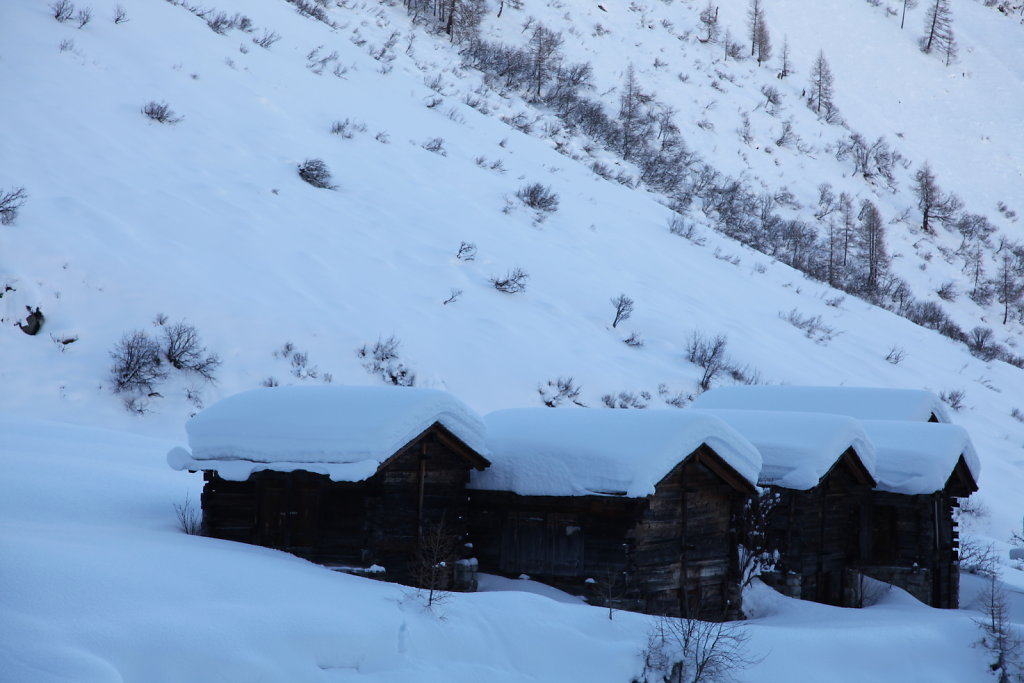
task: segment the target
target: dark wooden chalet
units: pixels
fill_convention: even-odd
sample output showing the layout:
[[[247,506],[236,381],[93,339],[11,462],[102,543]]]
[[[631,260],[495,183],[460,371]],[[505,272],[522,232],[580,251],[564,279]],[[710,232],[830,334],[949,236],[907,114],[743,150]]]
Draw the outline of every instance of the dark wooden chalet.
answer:
[[[587,597],[593,603],[671,616],[688,615],[716,621],[740,616],[739,572],[735,548],[736,519],[745,501],[753,492],[761,460],[753,447],[716,417],[677,411],[618,411],[526,409],[495,412],[486,418],[493,467],[473,475],[471,484],[472,532],[481,569],[516,576],[523,574]]]
[[[445,392],[410,387],[270,387],[233,396],[202,411],[187,424],[192,453],[177,448],[168,457],[173,468],[204,471],[205,484],[202,497],[204,535],[280,549],[325,565],[370,573],[399,582],[417,583],[426,552],[444,553],[446,560],[459,559],[453,554],[468,543],[466,486],[470,471],[486,468],[483,422],[471,410]],[[447,575],[438,587],[449,587],[458,577]]]
[[[959,498],[967,497],[977,490],[978,460],[966,431],[955,425],[880,421],[865,421],[863,425],[876,447],[878,486],[871,496],[871,545],[864,571],[868,576],[903,588],[926,604],[941,608],[957,608],[959,595],[958,534],[954,513]]]
[[[754,444],[762,454],[763,466],[759,481],[765,492],[747,512],[755,518],[745,520],[750,538],[747,543],[758,550],[778,553],[774,567],[761,575],[762,580],[789,596],[839,606],[861,606],[860,567],[865,563],[870,546],[869,499],[874,485],[874,447],[856,419],[838,415],[792,412],[717,410],[709,412],[721,418]]]

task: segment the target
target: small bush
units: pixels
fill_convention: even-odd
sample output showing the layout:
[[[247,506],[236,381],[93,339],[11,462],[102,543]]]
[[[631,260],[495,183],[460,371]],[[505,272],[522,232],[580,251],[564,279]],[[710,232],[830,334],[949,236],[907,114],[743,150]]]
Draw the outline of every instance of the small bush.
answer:
[[[546,187],[539,183],[532,183],[520,188],[516,195],[525,205],[536,210],[552,213],[558,209],[559,201],[558,195],[553,192],[550,187]]]
[[[156,384],[164,379],[167,374],[162,364],[160,345],[142,330],[125,333],[110,353],[113,362],[110,379],[115,393],[153,392]]]
[[[602,402],[606,407],[616,409],[646,409],[652,397],[649,392],[643,391],[636,394],[630,392],[622,391],[617,394],[606,394],[601,397]]]
[[[499,291],[507,293],[520,293],[526,291],[526,281],[529,277],[528,273],[521,268],[517,267],[508,271],[504,277],[493,276],[488,281]]]
[[[183,120],[183,117],[177,117],[174,112],[166,102],[149,101],[142,109],[142,113],[152,120],[164,124],[173,125]]]
[[[206,347],[202,345],[196,327],[182,322],[162,327],[163,337],[163,353],[166,360],[176,369],[194,372],[209,382],[214,382],[216,369],[220,366],[221,361],[216,353],[207,353]]]
[[[307,159],[298,166],[298,173],[303,180],[315,187],[325,189],[336,189],[336,186],[331,183],[332,177],[330,170],[324,161],[317,158]]]
[[[0,192],[0,224],[5,225],[13,224],[17,217],[19,210],[26,200],[28,196],[23,186],[6,191]]]
[[[218,12],[207,17],[206,22],[209,28],[216,33],[220,35],[224,35],[230,30],[235,27],[235,22],[224,12]]]
[[[57,0],[50,5],[52,15],[57,21],[62,23],[69,20],[74,15],[74,4],[69,0]]]
[[[623,341],[626,345],[635,348],[641,348],[644,344],[644,340],[640,337],[638,333],[634,331],[625,339]]]
[[[121,5],[117,5],[115,8],[113,18],[113,22],[118,25],[129,21],[126,9]]]
[[[548,380],[545,385],[538,385],[538,392],[544,405],[553,408],[563,404],[569,402],[581,407],[587,407],[579,399],[579,395],[581,391],[582,387],[576,386],[572,377],[560,377],[555,380]]]
[[[826,344],[832,340],[837,333],[835,329],[824,324],[820,315],[803,317],[796,308],[794,308],[786,314],[779,313],[780,317],[803,331],[808,338],[822,344]]]
[[[992,361],[1000,356],[1003,351],[1002,347],[994,341],[995,332],[990,328],[977,326],[969,332],[966,344],[971,354],[980,359],[986,362]]]
[[[181,530],[188,535],[197,535],[201,534],[202,518],[201,512],[197,510],[189,494],[186,494],[185,500],[182,504],[174,503],[173,507]]]
[[[896,365],[900,364],[904,360],[906,353],[904,349],[894,345],[889,350],[885,360],[890,363]]]
[[[399,386],[415,386],[416,375],[400,361],[398,353],[400,341],[393,335],[385,339],[379,339],[372,347],[365,344],[356,351],[357,356],[363,359],[363,366],[369,373],[378,375],[388,384]]]
[[[282,37],[274,31],[268,30],[264,30],[261,36],[252,38],[252,42],[263,48],[268,49]]]
[[[726,355],[727,340],[724,335],[717,335],[713,338],[708,338],[699,331],[693,331],[687,346],[687,357],[690,362],[695,364],[703,370],[702,376],[698,382],[698,386],[701,391],[709,390],[713,381],[719,374],[728,370],[730,365]]]
[[[458,260],[465,261],[474,261],[477,253],[477,246],[472,242],[461,241],[456,256]]]
[[[447,156],[447,153],[444,147],[445,140],[439,136],[425,141],[422,145],[423,149],[443,156]]]
[[[345,139],[352,139],[356,133],[366,132],[367,126],[363,123],[346,118],[343,120],[337,120],[332,124],[331,133],[339,136]]]
[[[963,401],[965,397],[965,392],[961,390],[952,390],[948,391],[940,391],[940,399],[955,411],[960,411],[963,407]]]
[[[91,8],[83,8],[77,12],[75,18],[78,24],[78,28],[81,29],[91,21],[92,17],[92,12]]]

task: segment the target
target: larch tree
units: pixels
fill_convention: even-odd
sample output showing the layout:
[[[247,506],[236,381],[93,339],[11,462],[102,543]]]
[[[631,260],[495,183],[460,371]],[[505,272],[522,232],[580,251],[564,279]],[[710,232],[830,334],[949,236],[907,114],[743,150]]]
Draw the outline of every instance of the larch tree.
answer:
[[[751,48],[751,56],[757,55],[757,47],[761,30],[764,23],[764,13],[762,0],[749,0],[748,13],[747,11],[748,23],[748,36],[750,40]]]
[[[866,199],[862,201],[859,217],[859,231],[858,240],[865,270],[865,278],[863,283],[864,291],[869,294],[873,294],[877,291],[880,278],[884,272],[888,263],[885,247],[884,222],[876,206],[870,201]]]
[[[627,69],[626,78],[620,98],[620,106],[618,117],[621,126],[620,151],[624,160],[630,160],[643,146],[650,133],[654,123],[648,107],[653,98],[650,94],[643,92],[637,79],[634,68],[631,63]]]
[[[811,71],[809,106],[819,114],[826,113],[833,108],[832,100],[833,96],[834,79],[830,68],[823,51],[819,52]]]
[[[780,55],[780,70],[778,76],[781,79],[787,78],[792,72],[791,54],[788,42],[788,37],[784,36],[784,40]]]
[[[1022,277],[1020,260],[1008,251],[1003,254],[993,283],[995,287],[998,302],[1004,305],[1003,325],[1007,324],[1010,310],[1017,307],[1024,296],[1024,283]]]
[[[563,43],[561,33],[553,31],[538,23],[534,28],[527,46],[530,63],[530,89],[535,100],[541,100],[541,89],[556,75],[561,59],[560,49]]]
[[[931,53],[933,49],[942,45],[944,40],[952,40],[952,14],[948,0],[930,0],[925,21],[925,32],[920,41],[922,52]]]
[[[698,39],[703,43],[713,43],[717,38],[719,33],[718,16],[718,7],[714,6],[710,0],[699,15],[699,22],[706,36]]]
[[[927,162],[914,174],[915,182],[914,191],[918,201],[918,207],[922,214],[922,220],[921,227],[924,232],[933,232],[932,223],[937,221],[945,225],[951,223],[962,207],[962,202],[954,193],[946,194],[942,192],[937,183],[929,164]]]

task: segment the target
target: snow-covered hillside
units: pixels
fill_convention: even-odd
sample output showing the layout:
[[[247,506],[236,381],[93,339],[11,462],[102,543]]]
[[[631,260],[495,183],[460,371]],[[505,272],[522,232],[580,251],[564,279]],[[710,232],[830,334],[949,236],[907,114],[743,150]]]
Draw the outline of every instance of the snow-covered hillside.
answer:
[[[0,193],[24,187],[27,198],[13,223],[0,226],[0,410],[10,414],[5,429],[43,418],[159,438],[162,447],[184,442],[183,422],[202,405],[267,383],[381,383],[356,350],[390,338],[417,385],[448,389],[479,411],[539,405],[571,377],[578,401],[600,411],[603,395],[629,392],[641,404],[686,403],[704,372],[686,359],[692,335],[725,335],[732,372],[713,380],[912,387],[963,396],[954,420],[969,429],[982,461],[980,500],[989,513],[964,520],[969,533],[1004,551],[1024,509],[1024,398],[1019,367],[970,355],[965,345],[813,279],[714,230],[715,217],[696,202],[680,220],[667,207],[674,200],[637,182],[638,167],[512,91],[498,91],[458,53],[467,47],[413,24],[401,3],[333,2],[319,22],[283,0],[217,0],[204,20],[185,5],[139,0],[95,1],[90,22],[55,21],[46,2],[14,0],[0,7],[0,159]],[[781,217],[814,225],[820,184],[878,206],[893,270],[923,302],[949,282],[957,295],[940,304],[960,328],[989,327],[1009,354],[1020,355],[1021,323],[996,300],[980,305],[967,296],[973,284],[955,227],[923,233],[912,189],[915,172],[928,161],[943,191],[959,194],[967,211],[987,216],[997,230],[980,251],[987,278],[997,274],[999,237],[1016,239],[1024,162],[1022,25],[974,0],[952,2],[960,59],[950,66],[916,48],[926,7],[912,10],[902,31],[894,2],[772,0],[763,4],[777,54],[787,39],[795,73],[779,80],[777,61],[726,60],[720,43],[700,43],[699,2],[573,3],[569,2],[487,4],[480,34],[489,42],[525,46],[538,22],[562,34],[565,60],[593,64],[591,98],[614,118],[631,64],[639,85],[669,109],[685,143],[702,162],[775,202]],[[205,347],[221,359],[214,383],[174,370],[129,412],[109,385],[110,351],[133,329],[157,337],[178,320],[194,325]],[[191,542],[172,535],[167,488],[198,490],[188,475],[152,470],[153,489],[110,487],[107,504],[144,517],[162,553]],[[864,177],[834,151],[853,132],[885,142],[902,155],[890,183]],[[842,125],[824,123],[803,101],[818,51],[830,60]],[[19,468],[17,478],[56,477],[69,460],[88,471],[89,453],[68,450],[70,437],[47,447],[46,469]],[[744,43],[746,2],[719,7],[719,27]],[[536,182],[558,195],[557,211],[530,209],[516,193]],[[297,166],[320,158],[332,172],[331,190],[302,181]],[[520,293],[498,292],[491,282],[520,267],[528,276]],[[141,113],[147,103],[166,103],[180,121],[161,124]],[[614,327],[612,298],[624,293],[636,304],[631,317]],[[252,31],[208,26],[221,13],[250,17]],[[27,306],[46,315],[38,336],[21,333]],[[6,524],[12,534],[31,546],[28,512]],[[358,584],[387,602],[399,589]],[[56,539],[43,555],[74,554]],[[777,143],[787,121],[800,140]],[[668,230],[673,219],[684,221],[687,239]],[[49,479],[13,489],[46,491]],[[277,566],[284,561],[274,553],[251,551]],[[46,621],[26,602],[24,619]],[[770,106],[764,89],[776,88],[779,102]],[[225,558],[224,582],[239,565]]]

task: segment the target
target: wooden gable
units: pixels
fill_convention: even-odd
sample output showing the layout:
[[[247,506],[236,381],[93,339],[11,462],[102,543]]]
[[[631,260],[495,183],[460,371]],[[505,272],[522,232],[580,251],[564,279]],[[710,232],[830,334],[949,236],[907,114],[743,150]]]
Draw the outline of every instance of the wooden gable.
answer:
[[[947,494],[956,497],[964,498],[969,496],[978,490],[978,486],[967,464],[963,455],[961,455],[958,460],[943,489]]]

